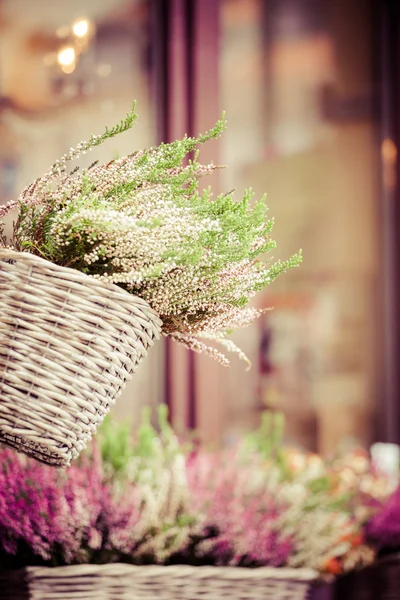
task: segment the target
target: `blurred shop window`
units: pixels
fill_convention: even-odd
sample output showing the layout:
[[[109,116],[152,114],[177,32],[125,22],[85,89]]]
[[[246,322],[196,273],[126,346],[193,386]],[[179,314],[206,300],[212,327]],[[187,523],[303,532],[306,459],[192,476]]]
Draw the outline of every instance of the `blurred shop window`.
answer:
[[[129,153],[141,147],[146,147],[156,142],[155,119],[155,102],[151,87],[152,76],[150,18],[150,2],[145,0],[2,0],[0,4],[0,202],[5,202],[16,195],[27,184],[41,174],[60,156],[80,141],[103,131],[106,125],[113,125],[123,118],[136,98],[140,118],[134,129],[102,146],[88,158],[88,163],[95,159],[104,160]],[[115,408],[115,415],[137,421],[142,403],[157,403],[162,397],[162,349],[160,344],[151,350],[147,360],[143,362]]]
[[[258,302],[275,308],[256,324],[237,335],[237,340],[252,359],[253,369],[247,375],[235,364],[223,381],[225,435],[229,437],[255,425],[263,408],[281,410],[286,414],[288,442],[328,453],[339,444],[370,444],[374,437],[374,418],[377,408],[380,372],[379,257],[379,218],[378,165],[373,108],[373,38],[372,1],[304,0],[221,0],[221,106],[227,113],[229,128],[222,141],[222,163],[230,166],[221,175],[224,189],[236,188],[238,195],[250,184],[258,197],[266,192],[271,215],[276,218],[274,236],[278,244],[276,256],[284,259],[302,247],[305,260],[301,268],[282,276]]]

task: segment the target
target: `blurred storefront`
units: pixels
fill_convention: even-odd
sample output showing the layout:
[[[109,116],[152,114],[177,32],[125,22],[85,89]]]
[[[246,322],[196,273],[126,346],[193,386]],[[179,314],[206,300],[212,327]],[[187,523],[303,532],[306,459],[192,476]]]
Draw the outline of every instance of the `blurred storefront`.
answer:
[[[235,406],[240,410],[248,390],[252,391],[254,417],[262,407],[283,410],[286,415],[290,440],[324,452],[340,442],[369,443],[374,435],[372,424],[377,405],[380,369],[380,249],[379,162],[377,152],[377,116],[374,112],[374,91],[372,5],[368,0],[317,2],[298,0],[224,0],[222,4],[221,91],[230,126],[222,144],[222,159],[229,167],[224,174],[226,187],[240,190],[251,184],[257,196],[266,191],[271,214],[276,220],[277,256],[284,258],[301,247],[304,253],[303,266],[272,286],[261,301],[276,308],[250,332],[240,332],[250,347],[261,347],[262,361],[260,372],[253,371],[245,378],[235,369],[228,375],[226,399],[227,421],[234,420]]]
[[[116,0],[0,0],[0,201],[6,201],[76,142],[120,119],[136,98],[140,118],[134,130],[101,152],[124,154],[152,143],[209,128],[225,109],[229,128],[220,143],[204,150],[202,158],[228,165],[211,183],[217,188],[242,192],[251,185],[257,197],[267,192],[267,203],[276,222],[277,257],[285,258],[302,248],[305,257],[302,267],[283,277],[256,302],[275,308],[257,323],[235,336],[254,364],[249,373],[233,356],[230,370],[167,343],[159,345],[141,367],[115,410],[120,416],[136,420],[139,405],[167,400],[175,427],[197,428],[202,439],[215,443],[230,443],[240,432],[256,425],[264,408],[283,411],[286,415],[288,442],[328,453],[338,444],[369,443],[396,436],[396,376],[392,367],[396,358],[395,315],[393,311],[395,273],[387,270],[397,241],[385,246],[383,242],[393,224],[383,202],[394,202],[398,190],[390,179],[397,162],[394,121],[389,118],[384,131],[383,71],[380,24],[383,14],[372,0]],[[381,149],[388,168],[382,188]],[[389,90],[389,105],[396,93]]]

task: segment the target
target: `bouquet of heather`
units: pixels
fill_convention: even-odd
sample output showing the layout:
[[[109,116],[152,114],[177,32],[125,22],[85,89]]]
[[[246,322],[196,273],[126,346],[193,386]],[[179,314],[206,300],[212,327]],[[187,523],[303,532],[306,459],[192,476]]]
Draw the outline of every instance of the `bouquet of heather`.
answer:
[[[163,333],[196,351],[209,353],[226,366],[229,362],[224,354],[208,344],[207,339],[220,344],[221,348],[244,355],[226,336],[229,331],[249,323],[262,312],[248,305],[251,298],[284,271],[299,264],[302,254],[295,254],[285,262],[269,262],[263,256],[276,246],[270,237],[273,221],[267,218],[265,199],[252,203],[252,191],[247,191],[241,200],[235,202],[232,192],[214,197],[209,189],[199,192],[198,178],[217,169],[213,164],[203,165],[198,162],[197,146],[221,135],[226,126],[224,117],[208,132],[195,138],[187,137],[169,144],[164,144],[100,165],[95,162],[88,169],[68,171],[68,163],[107,140],[131,128],[137,117],[134,107],[125,120],[115,127],[80,144],[52,166],[49,171],[26,188],[18,199],[0,208],[0,221],[13,207],[19,210],[11,242],[1,233],[3,245],[11,244],[17,250],[36,254],[57,265],[74,269],[103,282],[114,284],[145,300],[161,319]]]

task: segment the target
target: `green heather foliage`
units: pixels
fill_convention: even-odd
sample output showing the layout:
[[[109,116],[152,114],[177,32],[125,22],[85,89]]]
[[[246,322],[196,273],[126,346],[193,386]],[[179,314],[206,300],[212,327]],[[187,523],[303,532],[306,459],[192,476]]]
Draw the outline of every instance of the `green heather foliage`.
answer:
[[[68,172],[68,163],[109,139],[131,128],[138,117],[134,108],[120,124],[80,144],[52,166],[48,172],[26,188],[17,200],[0,209],[0,218],[17,205],[20,212],[14,227],[13,246],[19,250],[32,252],[56,264],[73,268],[106,282],[113,283],[146,300],[163,320],[163,332],[196,351],[206,351],[227,365],[227,359],[217,350],[206,345],[203,340],[212,340],[246,358],[226,336],[227,332],[251,322],[262,312],[249,306],[250,299],[283,272],[301,262],[301,252],[284,261],[272,262],[265,257],[276,246],[270,235],[274,221],[268,218],[265,197],[255,202],[250,188],[238,201],[231,192],[214,197],[210,189],[199,190],[198,179],[219,168],[212,164],[204,165],[198,161],[198,147],[223,133],[226,123],[224,116],[205,134],[159,145],[101,165],[96,162],[82,171],[76,168]]]

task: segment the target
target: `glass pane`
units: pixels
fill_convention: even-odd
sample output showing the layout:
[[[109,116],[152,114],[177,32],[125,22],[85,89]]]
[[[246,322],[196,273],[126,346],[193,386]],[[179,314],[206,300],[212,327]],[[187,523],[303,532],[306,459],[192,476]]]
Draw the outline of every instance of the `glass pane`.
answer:
[[[135,128],[102,146],[83,162],[105,161],[155,143],[155,108],[151,91],[150,2],[142,0],[23,0],[2,0],[0,11],[0,202],[4,202],[17,195],[24,186],[41,174],[60,156],[93,133],[101,133],[106,125],[114,125],[124,117],[136,98],[140,117]],[[135,420],[143,403],[155,403],[161,399],[161,345],[152,349],[148,359],[143,362],[115,409],[115,414]]]
[[[257,197],[266,192],[271,215],[277,219],[273,234],[278,245],[275,257],[286,258],[302,247],[305,258],[301,267],[281,277],[257,302],[275,308],[254,326],[237,334],[237,340],[253,360],[253,371],[244,375],[241,365],[235,364],[226,378],[224,404],[227,437],[256,423],[263,408],[283,410],[286,415],[288,441],[314,450],[329,451],[339,443],[370,443],[374,436],[373,418],[378,396],[379,366],[379,227],[378,166],[375,143],[375,123],[372,108],[373,87],[372,2],[368,0],[346,2],[310,0],[221,0],[222,46],[221,52],[222,106],[227,112],[229,127],[222,143],[222,163],[230,165],[223,174],[224,189],[236,188],[239,195],[250,184]]]

